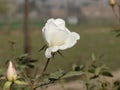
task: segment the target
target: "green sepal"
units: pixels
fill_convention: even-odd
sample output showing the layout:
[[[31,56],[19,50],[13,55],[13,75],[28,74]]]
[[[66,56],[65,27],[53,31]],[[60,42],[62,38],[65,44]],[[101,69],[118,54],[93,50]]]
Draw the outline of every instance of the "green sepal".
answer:
[[[17,80],[13,82],[16,84],[19,85],[28,85],[26,82],[18,80]]]
[[[12,83],[13,82],[7,81],[6,81],[4,85],[3,90],[10,90]]]

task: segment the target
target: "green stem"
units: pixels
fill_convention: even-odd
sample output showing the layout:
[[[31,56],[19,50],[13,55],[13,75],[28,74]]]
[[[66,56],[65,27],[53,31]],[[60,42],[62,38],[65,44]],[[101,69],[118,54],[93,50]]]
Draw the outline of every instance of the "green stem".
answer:
[[[42,79],[43,79],[44,74],[47,68],[50,61],[50,58],[48,58],[46,63],[45,64],[45,65],[41,74],[38,81],[36,82],[40,82],[41,80]],[[32,90],[36,90],[36,86],[35,88]]]
[[[44,74],[44,73],[46,70],[50,61],[50,58],[48,58],[43,70],[42,74]]]

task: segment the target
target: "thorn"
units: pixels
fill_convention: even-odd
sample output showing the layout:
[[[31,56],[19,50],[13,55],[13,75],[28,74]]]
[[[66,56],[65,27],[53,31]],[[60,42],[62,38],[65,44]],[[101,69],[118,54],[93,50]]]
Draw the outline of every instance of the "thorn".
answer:
[[[62,53],[59,51],[56,52],[63,57],[64,57]]]
[[[47,45],[44,45],[43,47],[38,50],[38,52],[39,52],[47,48]]]

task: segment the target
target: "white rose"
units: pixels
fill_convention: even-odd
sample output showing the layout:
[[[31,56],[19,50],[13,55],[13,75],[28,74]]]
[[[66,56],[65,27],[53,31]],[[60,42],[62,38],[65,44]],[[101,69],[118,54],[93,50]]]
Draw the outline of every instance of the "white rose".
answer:
[[[71,32],[67,29],[65,25],[65,21],[62,19],[49,19],[43,28],[42,31],[44,38],[47,43],[48,47],[45,52],[45,54],[46,58],[50,58],[52,57],[52,53],[57,52],[59,50],[65,50],[65,49],[73,47],[73,46],[78,42],[76,41],[80,39],[80,35],[79,34],[75,32]]]

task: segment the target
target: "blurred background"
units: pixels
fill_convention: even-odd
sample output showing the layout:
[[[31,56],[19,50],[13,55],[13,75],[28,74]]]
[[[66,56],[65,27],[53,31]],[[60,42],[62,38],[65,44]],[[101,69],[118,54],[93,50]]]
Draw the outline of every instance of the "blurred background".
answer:
[[[85,21],[83,20],[94,19],[109,19],[114,16],[113,15],[110,8],[109,7],[108,0],[89,0],[91,1],[85,0],[29,0],[30,7],[29,10],[29,16],[30,20],[36,21],[35,20],[41,21],[39,20],[45,20],[52,17],[53,18],[57,18],[59,17],[65,19],[70,23],[72,24],[76,24]],[[3,21],[6,19],[8,20],[8,18],[12,20],[10,21],[17,20],[22,21],[22,20],[24,16],[24,6],[25,0],[0,0],[0,20]]]
[[[64,56],[64,57],[57,55],[55,57],[51,62],[49,66],[48,71],[52,71],[56,70],[60,68],[63,69],[68,70],[71,68],[72,64],[83,64],[88,63],[90,62],[92,53],[94,53],[99,63],[106,63],[112,70],[116,70],[120,68],[119,67],[120,57],[119,59],[120,47],[119,49],[120,44],[119,37],[116,37],[116,33],[112,31],[116,29],[119,27],[119,24],[114,16],[114,15],[110,6],[109,5],[108,0],[28,0],[28,4],[24,4],[26,0],[0,0],[0,67],[2,67],[5,63],[5,61],[10,60],[14,57],[16,57],[24,53],[26,53],[25,50],[25,31],[29,32],[29,47],[31,55],[32,58],[39,59],[39,64],[37,65],[41,67],[41,70],[46,60],[46,59],[44,55],[44,51],[42,52],[38,52],[38,51],[45,43],[43,40],[41,32],[42,28],[47,20],[47,19],[52,18],[63,18],[66,22],[67,27],[71,30],[70,31],[76,32],[80,34],[81,38],[78,42],[76,46],[72,48],[62,52]],[[12,52],[11,50],[9,41],[14,41],[15,43],[14,47],[16,51]],[[27,10],[25,9],[26,5],[28,5]],[[29,15],[25,14],[28,12]]]

